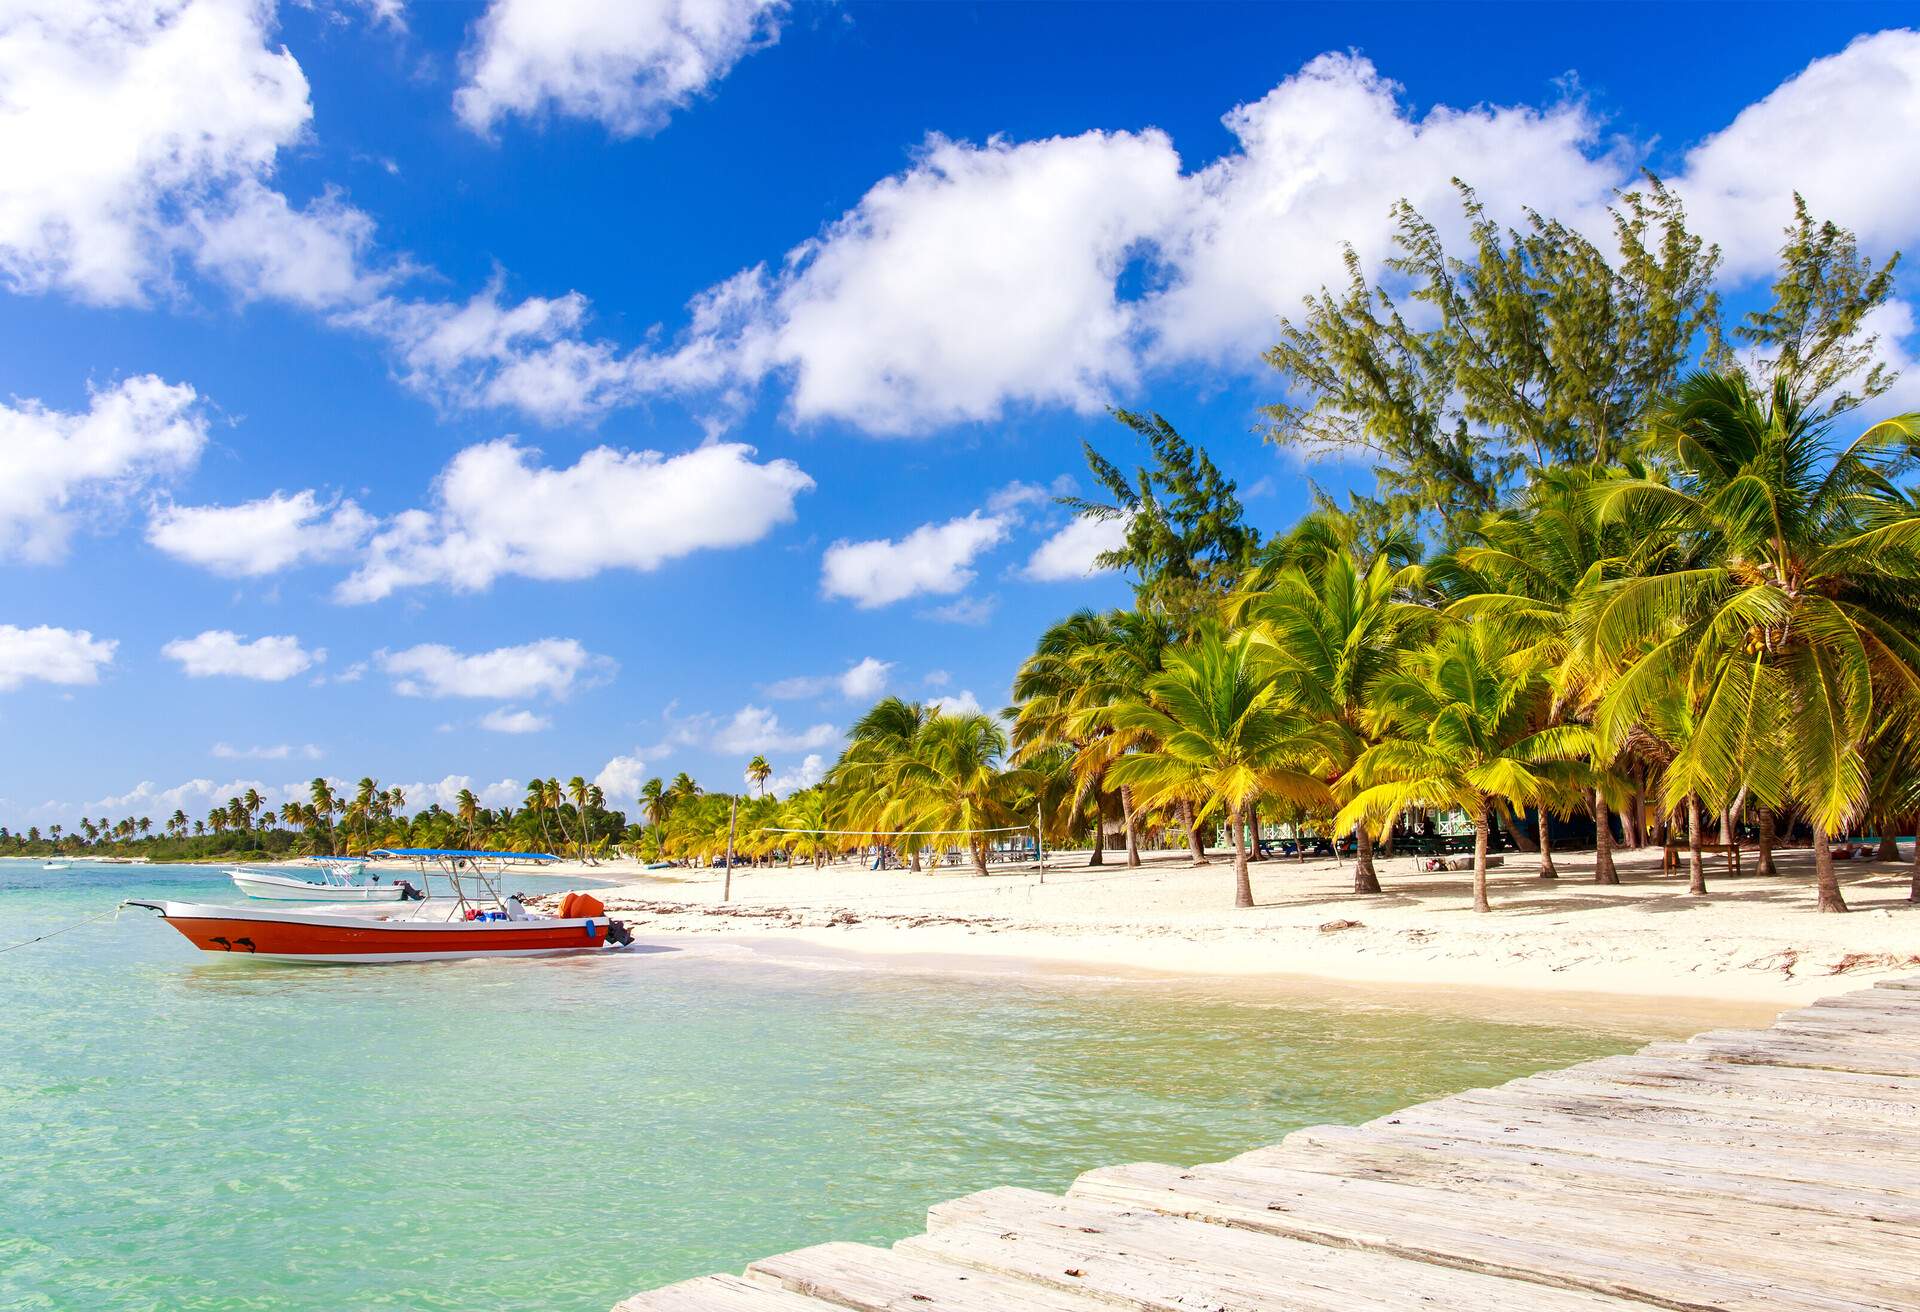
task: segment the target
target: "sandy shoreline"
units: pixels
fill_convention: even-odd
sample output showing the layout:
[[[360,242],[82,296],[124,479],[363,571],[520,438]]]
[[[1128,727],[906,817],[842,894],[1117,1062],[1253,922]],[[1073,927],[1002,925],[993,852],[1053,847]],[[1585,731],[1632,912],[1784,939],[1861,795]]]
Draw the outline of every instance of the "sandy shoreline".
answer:
[[[1591,884],[1591,853],[1559,854],[1560,880],[1539,880],[1533,856],[1514,854],[1492,876],[1493,914],[1471,913],[1466,873],[1417,873],[1412,857],[1381,860],[1382,896],[1354,897],[1348,862],[1275,860],[1253,866],[1256,908],[1234,910],[1230,861],[1193,869],[1185,853],[1154,853],[1143,868],[1086,868],[1084,852],[1040,879],[1032,873],[876,872],[850,865],[734,871],[732,902],[721,904],[719,871],[644,872],[625,862],[554,870],[605,884],[594,891],[642,937],[712,935],[774,943],[800,943],[876,956],[993,957],[1180,976],[1297,977],[1399,988],[1416,985],[1791,1006],[1920,967],[1920,907],[1907,902],[1908,868],[1862,862],[1841,866],[1852,915],[1822,916],[1813,911],[1808,853],[1783,853],[1779,877],[1710,875],[1707,898],[1688,897],[1684,879],[1661,878],[1659,850],[1620,854],[1621,886]]]

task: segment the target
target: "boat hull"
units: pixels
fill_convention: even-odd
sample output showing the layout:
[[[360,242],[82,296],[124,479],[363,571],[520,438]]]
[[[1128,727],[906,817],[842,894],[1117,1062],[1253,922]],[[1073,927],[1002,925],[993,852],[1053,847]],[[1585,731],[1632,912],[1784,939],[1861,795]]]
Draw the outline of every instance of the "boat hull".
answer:
[[[396,902],[402,900],[403,890],[399,884],[377,885],[339,885],[317,884],[297,878],[230,871],[229,876],[236,887],[250,897],[266,900],[330,903]]]
[[[605,918],[505,921],[422,921],[166,902],[133,904],[157,909],[171,926],[202,951],[268,960],[344,964],[381,963],[477,957],[558,955],[606,948],[610,922]]]

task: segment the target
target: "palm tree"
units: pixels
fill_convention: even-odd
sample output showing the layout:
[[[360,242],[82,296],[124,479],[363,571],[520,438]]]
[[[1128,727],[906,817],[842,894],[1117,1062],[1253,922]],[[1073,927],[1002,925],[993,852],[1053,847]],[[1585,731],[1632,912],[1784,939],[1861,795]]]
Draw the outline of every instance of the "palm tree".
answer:
[[[567,796],[572,800],[580,820],[580,832],[578,840],[578,850],[580,859],[584,862],[586,858],[587,834],[587,809],[589,794],[589,786],[582,775],[574,775],[567,784]]]
[[[315,820],[325,824],[328,854],[337,854],[332,823],[332,813],[337,800],[329,782],[323,777],[316,777],[309,785],[310,802]]]
[[[1486,620],[1444,629],[1431,644],[1408,654],[1401,667],[1378,678],[1368,691],[1374,743],[1361,754],[1353,768],[1353,793],[1334,821],[1339,829],[1360,820],[1385,832],[1397,814],[1412,806],[1464,809],[1475,823],[1474,911],[1487,912],[1487,856],[1495,803],[1502,800],[1524,808],[1575,786],[1581,776],[1576,761],[1591,755],[1593,733],[1580,724],[1536,728],[1551,691],[1542,670],[1526,661],[1521,645],[1495,621]]]
[[[766,786],[773,773],[772,768],[763,755],[755,755],[749,762],[746,773],[749,781],[759,788],[763,798],[766,794]]]
[[[547,785],[545,780],[535,777],[527,786],[523,804],[525,811],[539,821],[542,848],[549,846],[550,842],[546,820],[547,804]]]
[[[935,717],[924,704],[907,702],[894,695],[879,700],[848,731],[848,745],[828,775],[827,786],[838,800],[840,827],[872,831],[907,828],[889,817],[900,792],[899,773],[915,756],[924,728]],[[921,870],[922,839],[917,834],[896,835],[895,848],[910,853],[911,869]]]
[[[1700,690],[1700,755],[1723,786],[1768,771],[1797,800],[1812,827],[1818,908],[1845,911],[1828,841],[1860,814],[1867,799],[1866,740],[1878,720],[1912,715],[1920,695],[1920,618],[1913,582],[1920,574],[1920,509],[1892,480],[1920,437],[1920,414],[1907,414],[1874,425],[1844,447],[1830,441],[1830,421],[1782,375],[1760,393],[1738,372],[1693,374],[1652,422],[1652,446],[1670,467],[1672,479],[1621,477],[1602,490],[1601,506],[1610,513],[1650,509],[1662,514],[1668,534],[1688,541],[1700,563],[1691,568],[1620,581],[1600,591],[1590,618],[1593,643],[1604,654],[1631,653],[1602,710],[1612,736],[1621,734],[1662,691],[1685,679]]]
[[[249,787],[242,798],[243,804],[248,814],[250,825],[265,803],[256,789]]]
[[[1350,550],[1344,548],[1305,558],[1260,581],[1262,586],[1235,599],[1237,613],[1251,626],[1274,660],[1274,674],[1290,705],[1312,717],[1325,729],[1330,750],[1329,768],[1342,780],[1338,791],[1350,797],[1353,766],[1375,740],[1368,720],[1368,688],[1390,671],[1430,628],[1433,611],[1404,599],[1417,576],[1417,566],[1397,569],[1387,555],[1378,556],[1364,572]],[[1355,893],[1381,893],[1374,862],[1372,833],[1366,824],[1356,822]]]
[[[1253,651],[1253,635],[1243,632],[1229,637],[1207,630],[1193,644],[1169,652],[1164,671],[1146,681],[1139,697],[1114,708],[1113,723],[1138,733],[1153,746],[1115,761],[1108,775],[1113,784],[1131,787],[1150,806],[1164,799],[1201,798],[1197,820],[1219,811],[1232,829],[1235,854],[1235,907],[1253,906],[1244,823],[1257,800],[1267,794],[1312,807],[1329,804],[1333,796],[1319,772],[1326,749],[1304,717],[1285,707],[1283,693]]]
[[[462,788],[456,796],[456,818],[464,828],[466,846],[472,850],[475,843],[474,830],[479,818],[479,806],[477,796],[468,788]]]
[[[1007,803],[1011,774],[1000,769],[1007,747],[1007,736],[992,717],[979,713],[964,715],[937,714],[925,722],[906,759],[898,762],[892,776],[894,792],[879,820],[886,828],[926,831],[938,841],[949,837],[967,843],[978,875],[985,875],[989,836],[984,831],[999,827],[1012,818]]]

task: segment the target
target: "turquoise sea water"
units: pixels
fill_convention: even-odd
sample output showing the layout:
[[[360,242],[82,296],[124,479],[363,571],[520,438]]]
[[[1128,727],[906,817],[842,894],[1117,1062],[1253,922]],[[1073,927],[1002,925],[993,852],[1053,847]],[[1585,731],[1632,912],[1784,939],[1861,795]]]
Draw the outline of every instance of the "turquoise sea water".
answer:
[[[831,959],[782,961],[734,944],[689,943],[646,954],[350,968],[283,966],[205,957],[147,912],[136,912],[0,956],[0,1308],[84,1310],[529,1309],[599,1312],[638,1289],[829,1238],[886,1241],[919,1229],[929,1203],[1001,1183],[1060,1189],[1085,1168],[1128,1161],[1214,1161],[1315,1122],[1361,1120],[1412,1101],[1634,1046],[1638,1032],[1497,1024],[1428,1011],[1271,997],[1249,987],[1015,974],[960,975]],[[131,895],[239,901],[217,870],[158,867],[43,871],[37,862],[0,861],[0,946],[74,922]]]

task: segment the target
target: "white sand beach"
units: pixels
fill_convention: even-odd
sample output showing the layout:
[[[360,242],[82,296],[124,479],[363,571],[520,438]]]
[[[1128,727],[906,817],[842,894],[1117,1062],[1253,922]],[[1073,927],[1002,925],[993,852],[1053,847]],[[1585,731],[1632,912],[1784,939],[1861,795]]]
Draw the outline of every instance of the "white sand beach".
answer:
[[[1196,869],[1185,853],[1152,853],[1141,868],[1087,867],[1085,852],[1050,859],[1044,881],[1030,870],[975,876],[968,867],[921,874],[853,866],[735,869],[730,902],[722,903],[718,870],[660,870],[629,879],[627,863],[569,868],[579,875],[618,882],[595,890],[640,935],[772,936],[865,953],[1011,957],[1187,975],[1289,975],[1381,985],[1441,985],[1791,1005],[1852,988],[1883,974],[1920,970],[1920,906],[1907,902],[1910,872],[1905,864],[1844,863],[1840,868],[1852,915],[1820,915],[1813,909],[1808,852],[1782,852],[1779,877],[1726,876],[1711,862],[1707,897],[1690,897],[1682,877],[1661,878],[1659,849],[1619,853],[1620,886],[1591,883],[1592,853],[1556,853],[1560,879],[1540,880],[1535,856],[1513,853],[1491,876],[1492,914],[1472,913],[1468,872],[1419,873],[1411,856],[1380,859],[1381,896],[1354,896],[1349,862],[1270,860],[1251,867],[1257,906],[1234,910],[1230,857]]]

